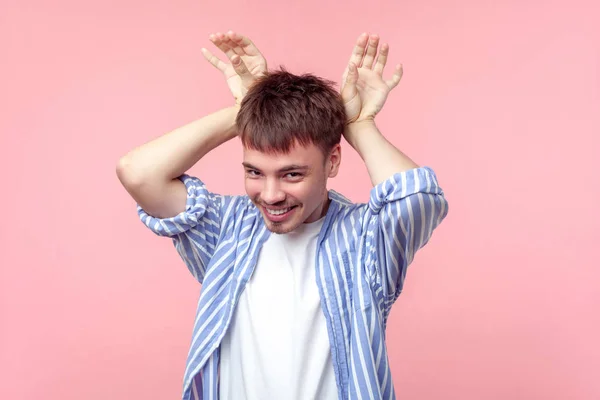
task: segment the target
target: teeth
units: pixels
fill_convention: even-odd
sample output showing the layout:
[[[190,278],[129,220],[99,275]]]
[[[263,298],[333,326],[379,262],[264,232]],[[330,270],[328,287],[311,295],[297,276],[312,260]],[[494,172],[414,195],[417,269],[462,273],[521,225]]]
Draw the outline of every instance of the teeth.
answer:
[[[290,210],[292,208],[286,208],[288,209],[278,210],[273,210],[267,209],[268,213],[272,215],[280,215],[284,214]]]

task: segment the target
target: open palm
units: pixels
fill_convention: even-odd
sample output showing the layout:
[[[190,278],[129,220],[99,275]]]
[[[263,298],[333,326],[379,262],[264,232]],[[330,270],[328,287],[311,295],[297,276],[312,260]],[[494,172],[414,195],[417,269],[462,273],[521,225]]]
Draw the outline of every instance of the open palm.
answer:
[[[402,67],[398,65],[391,79],[387,80],[383,79],[383,71],[386,64],[390,46],[383,44],[377,55],[379,40],[378,35],[371,35],[364,34],[359,37],[355,46],[348,66],[342,79],[343,85],[341,93],[345,108],[348,123],[374,119],[381,110],[391,90],[398,85],[402,76]]]
[[[267,63],[265,58],[251,40],[244,36],[231,31],[226,34],[218,33],[209,35],[210,40],[227,56],[230,62],[226,63],[222,61],[208,50],[203,48],[202,52],[204,56],[209,62],[223,73],[228,86],[236,101],[239,104],[256,78],[262,76],[267,70]]]

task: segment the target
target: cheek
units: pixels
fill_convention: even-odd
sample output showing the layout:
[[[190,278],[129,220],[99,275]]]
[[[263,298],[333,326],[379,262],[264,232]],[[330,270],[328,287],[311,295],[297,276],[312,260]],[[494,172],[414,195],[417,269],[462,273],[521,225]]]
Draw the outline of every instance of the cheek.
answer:
[[[259,181],[254,179],[245,179],[245,190],[247,195],[252,199],[253,199],[259,195],[260,195],[261,191],[261,186]]]
[[[311,207],[323,200],[322,199],[326,190],[325,186],[320,182],[314,182],[308,183],[297,190],[288,193],[293,196],[297,199],[301,201],[305,205]]]

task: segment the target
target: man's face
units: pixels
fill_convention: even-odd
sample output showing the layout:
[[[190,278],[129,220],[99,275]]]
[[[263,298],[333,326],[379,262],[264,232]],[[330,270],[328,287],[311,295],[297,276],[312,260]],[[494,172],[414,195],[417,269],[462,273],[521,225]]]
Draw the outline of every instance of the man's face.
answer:
[[[245,189],[249,197],[260,210],[270,231],[280,234],[291,232],[302,223],[307,223],[316,221],[325,215],[328,205],[327,186],[327,178],[336,176],[341,158],[341,150],[338,144],[326,158],[319,148],[312,144],[306,147],[297,145],[287,154],[268,154],[255,150],[244,148]]]

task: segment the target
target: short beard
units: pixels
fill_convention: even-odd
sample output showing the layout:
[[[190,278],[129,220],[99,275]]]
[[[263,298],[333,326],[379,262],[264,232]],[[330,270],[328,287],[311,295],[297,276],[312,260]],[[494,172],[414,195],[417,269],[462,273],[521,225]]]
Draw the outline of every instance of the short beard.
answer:
[[[265,220],[266,226],[269,231],[276,234],[286,234],[291,232],[296,229],[296,225],[290,228],[284,228],[283,224],[279,222],[275,222],[269,221],[264,215],[263,217]]]

